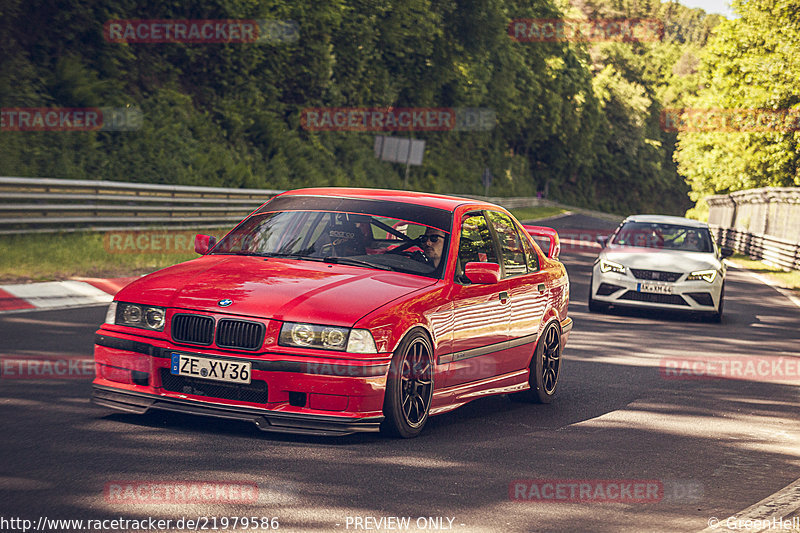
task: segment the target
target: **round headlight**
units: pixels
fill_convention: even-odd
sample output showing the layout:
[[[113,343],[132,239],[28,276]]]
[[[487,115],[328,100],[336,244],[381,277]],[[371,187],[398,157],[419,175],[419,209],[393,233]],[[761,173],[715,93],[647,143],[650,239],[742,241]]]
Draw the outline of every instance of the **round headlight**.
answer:
[[[336,348],[343,347],[345,342],[345,337],[344,333],[341,329],[335,328],[325,328],[322,333],[322,342],[324,346],[329,347]]]
[[[137,323],[141,322],[142,316],[142,312],[141,308],[135,305],[126,305],[123,311],[123,320],[127,323]]]
[[[295,324],[292,328],[291,333],[292,341],[296,344],[306,346],[312,346],[314,339],[314,331],[312,327],[306,324]]]
[[[153,329],[158,330],[162,328],[164,324],[164,313],[162,309],[156,308],[148,308],[145,313],[145,321],[148,327]]]

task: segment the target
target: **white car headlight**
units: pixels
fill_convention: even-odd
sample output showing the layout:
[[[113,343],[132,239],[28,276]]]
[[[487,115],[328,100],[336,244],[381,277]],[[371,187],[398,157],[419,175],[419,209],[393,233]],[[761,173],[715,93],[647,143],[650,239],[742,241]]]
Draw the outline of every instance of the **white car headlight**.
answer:
[[[165,308],[156,306],[152,306],[122,302],[112,302],[107,312],[106,319],[106,323],[134,327],[156,331],[163,331],[165,323]]]
[[[282,326],[279,338],[279,345],[307,348],[320,348],[329,350],[344,351],[352,353],[377,353],[376,345],[369,330],[332,326],[286,322]]]
[[[701,280],[705,281],[709,283],[713,283],[717,275],[717,271],[712,269],[708,270],[703,270],[699,271],[691,272],[687,278],[687,281],[697,280]]]
[[[622,274],[625,272],[625,267],[621,264],[603,259],[600,262],[600,269],[602,273],[608,272],[610,271]]]

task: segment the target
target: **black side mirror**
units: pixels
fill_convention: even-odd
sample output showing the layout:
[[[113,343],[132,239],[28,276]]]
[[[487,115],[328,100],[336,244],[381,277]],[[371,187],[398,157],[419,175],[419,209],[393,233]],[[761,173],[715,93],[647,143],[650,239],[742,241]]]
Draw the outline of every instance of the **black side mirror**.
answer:
[[[610,236],[598,236],[596,239],[599,244],[604,248],[605,248],[610,238]]]
[[[722,247],[720,251],[720,254],[722,258],[727,258],[733,255],[734,254],[734,250],[730,248],[726,247]]]

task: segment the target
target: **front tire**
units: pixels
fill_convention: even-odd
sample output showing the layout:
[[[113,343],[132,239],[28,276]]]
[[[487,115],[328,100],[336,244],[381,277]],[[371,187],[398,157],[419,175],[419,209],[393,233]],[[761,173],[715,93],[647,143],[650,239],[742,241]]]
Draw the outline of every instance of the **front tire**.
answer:
[[[590,293],[588,301],[588,308],[590,312],[596,313],[600,313],[606,310],[607,306],[598,302],[592,298]]]
[[[385,419],[380,429],[385,433],[396,437],[413,438],[420,434],[428,419],[433,392],[433,351],[431,343],[426,334],[419,330],[414,330],[402,341],[395,352],[390,367],[387,381],[383,411]]]
[[[530,389],[516,394],[519,399],[537,403],[550,404],[556,393],[561,367],[561,346],[560,329],[554,322],[546,327],[541,336],[530,364],[530,372],[529,381]]]
[[[589,290],[588,303],[588,307],[589,311],[595,313],[599,313],[604,311],[608,309],[608,305],[597,301],[592,297],[593,275],[590,279]]]
[[[718,306],[716,311],[711,313],[709,316],[709,320],[714,323],[721,323],[722,319],[724,304],[724,283],[721,288]]]

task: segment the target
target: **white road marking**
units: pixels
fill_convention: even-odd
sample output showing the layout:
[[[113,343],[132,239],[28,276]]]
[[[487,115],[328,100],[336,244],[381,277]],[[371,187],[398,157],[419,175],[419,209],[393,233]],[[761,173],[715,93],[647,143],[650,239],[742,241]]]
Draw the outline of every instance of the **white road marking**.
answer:
[[[113,296],[87,283],[78,281],[58,281],[41,283],[6,285],[0,286],[4,290],[16,297],[26,300],[38,309],[50,309],[65,308],[109,303],[113,300]]]
[[[786,520],[800,508],[800,478],[788,486],[735,515],[718,520],[715,524],[711,525],[712,519],[709,519],[709,526],[700,533],[739,532],[746,531],[750,533],[756,533],[772,529],[772,520]],[[737,527],[744,524],[749,520],[761,527]],[[728,527],[729,523],[733,527]]]
[[[729,259],[724,260],[730,265],[739,270],[743,270],[748,275],[754,278],[762,283],[771,287],[791,301],[795,306],[800,307],[800,298],[790,291],[781,287],[775,282],[767,277],[751,271],[739,264]]]

